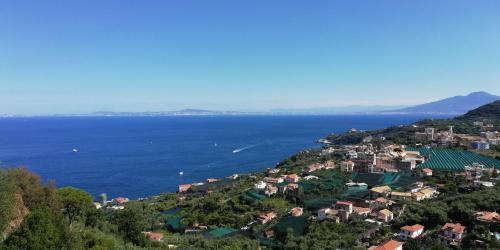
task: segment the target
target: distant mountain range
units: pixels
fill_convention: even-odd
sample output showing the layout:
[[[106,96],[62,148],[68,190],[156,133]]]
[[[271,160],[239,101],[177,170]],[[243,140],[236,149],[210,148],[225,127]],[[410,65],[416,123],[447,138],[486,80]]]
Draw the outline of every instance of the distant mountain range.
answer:
[[[89,115],[98,116],[164,116],[187,115],[234,115],[255,114],[250,112],[228,111],[218,111],[198,109],[184,109],[176,111],[169,111],[147,112],[123,112],[101,111],[95,112]]]
[[[500,96],[493,95],[486,92],[474,92],[469,94],[465,96],[456,96],[432,102],[428,103],[400,109],[389,111],[391,113],[414,114],[450,114],[457,115],[464,114],[469,111],[477,108],[481,106],[495,101],[500,100]]]

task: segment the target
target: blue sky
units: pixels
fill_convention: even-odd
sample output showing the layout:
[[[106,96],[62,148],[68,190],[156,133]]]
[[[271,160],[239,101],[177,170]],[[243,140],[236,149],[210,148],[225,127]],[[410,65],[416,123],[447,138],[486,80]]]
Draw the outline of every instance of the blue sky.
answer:
[[[462,1],[458,0],[426,1],[300,1],[282,0],[226,1],[210,0],[129,1],[125,0],[107,1],[7,0],[0,3],[0,113],[21,114],[83,113],[100,110],[123,111],[149,111],[194,108],[242,110],[265,110],[277,108],[304,108],[351,105],[409,105],[480,90],[500,95],[500,1]]]

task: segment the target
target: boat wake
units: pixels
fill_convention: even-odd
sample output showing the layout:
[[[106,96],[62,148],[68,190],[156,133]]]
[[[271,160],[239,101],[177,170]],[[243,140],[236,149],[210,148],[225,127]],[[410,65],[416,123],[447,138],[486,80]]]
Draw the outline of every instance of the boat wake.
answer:
[[[258,146],[258,144],[253,144],[255,145],[250,145],[245,147],[236,149],[231,152],[234,154],[239,153],[245,150],[250,149],[254,147]]]

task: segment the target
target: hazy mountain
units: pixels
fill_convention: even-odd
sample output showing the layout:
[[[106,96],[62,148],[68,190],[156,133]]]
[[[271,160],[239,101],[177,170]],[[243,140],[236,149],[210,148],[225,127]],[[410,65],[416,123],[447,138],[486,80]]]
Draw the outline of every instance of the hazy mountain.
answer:
[[[90,115],[98,116],[162,116],[185,115],[234,115],[251,114],[253,113],[234,111],[218,111],[198,109],[182,109],[184,110],[172,111],[168,111],[146,112],[123,112],[101,111],[95,112]]]
[[[493,95],[486,92],[474,92],[464,96],[456,96],[432,102],[415,106],[391,111],[392,112],[400,113],[419,114],[463,114],[469,111],[477,108],[481,106],[495,101],[500,100],[500,96]]]
[[[350,106],[326,107],[311,108],[303,109],[274,109],[269,111],[270,113],[275,114],[280,114],[317,115],[342,114],[355,114],[372,113],[376,112],[393,110],[402,108],[407,106],[391,106],[375,105],[371,106],[355,105]]]

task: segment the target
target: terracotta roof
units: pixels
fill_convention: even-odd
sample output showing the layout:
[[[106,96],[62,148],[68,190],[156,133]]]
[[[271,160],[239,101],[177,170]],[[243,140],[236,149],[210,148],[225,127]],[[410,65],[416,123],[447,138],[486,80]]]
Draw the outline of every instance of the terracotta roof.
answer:
[[[286,177],[288,178],[298,178],[298,175],[296,174],[291,174]]]
[[[401,230],[410,231],[408,232],[413,232],[421,230],[425,229],[423,228],[425,227],[419,224],[417,224],[410,226],[408,225],[401,227]]]
[[[466,228],[459,223],[453,224],[455,223],[446,223],[442,228],[442,230],[446,230],[451,229],[453,232],[458,233],[463,233],[465,229]]]
[[[162,241],[164,236],[163,233],[151,232],[143,232],[143,234],[151,240],[154,241]]]
[[[405,243],[393,240],[390,240],[380,245],[375,248],[371,249],[374,250],[394,250],[399,248]]]
[[[345,205],[351,205],[354,203],[347,201],[337,201],[336,204]]]
[[[424,168],[423,170],[422,168],[422,172],[427,173],[432,173],[432,169],[428,168]]]
[[[489,222],[500,221],[500,214],[499,214],[495,212],[479,212],[474,215],[476,215],[476,219],[482,221]]]
[[[376,202],[385,203],[389,202],[388,201],[388,200],[382,197],[379,197],[375,199]]]
[[[354,206],[353,209],[354,212],[359,214],[360,213],[365,213],[369,212],[367,213],[371,212],[371,209],[370,208],[358,207]]]

